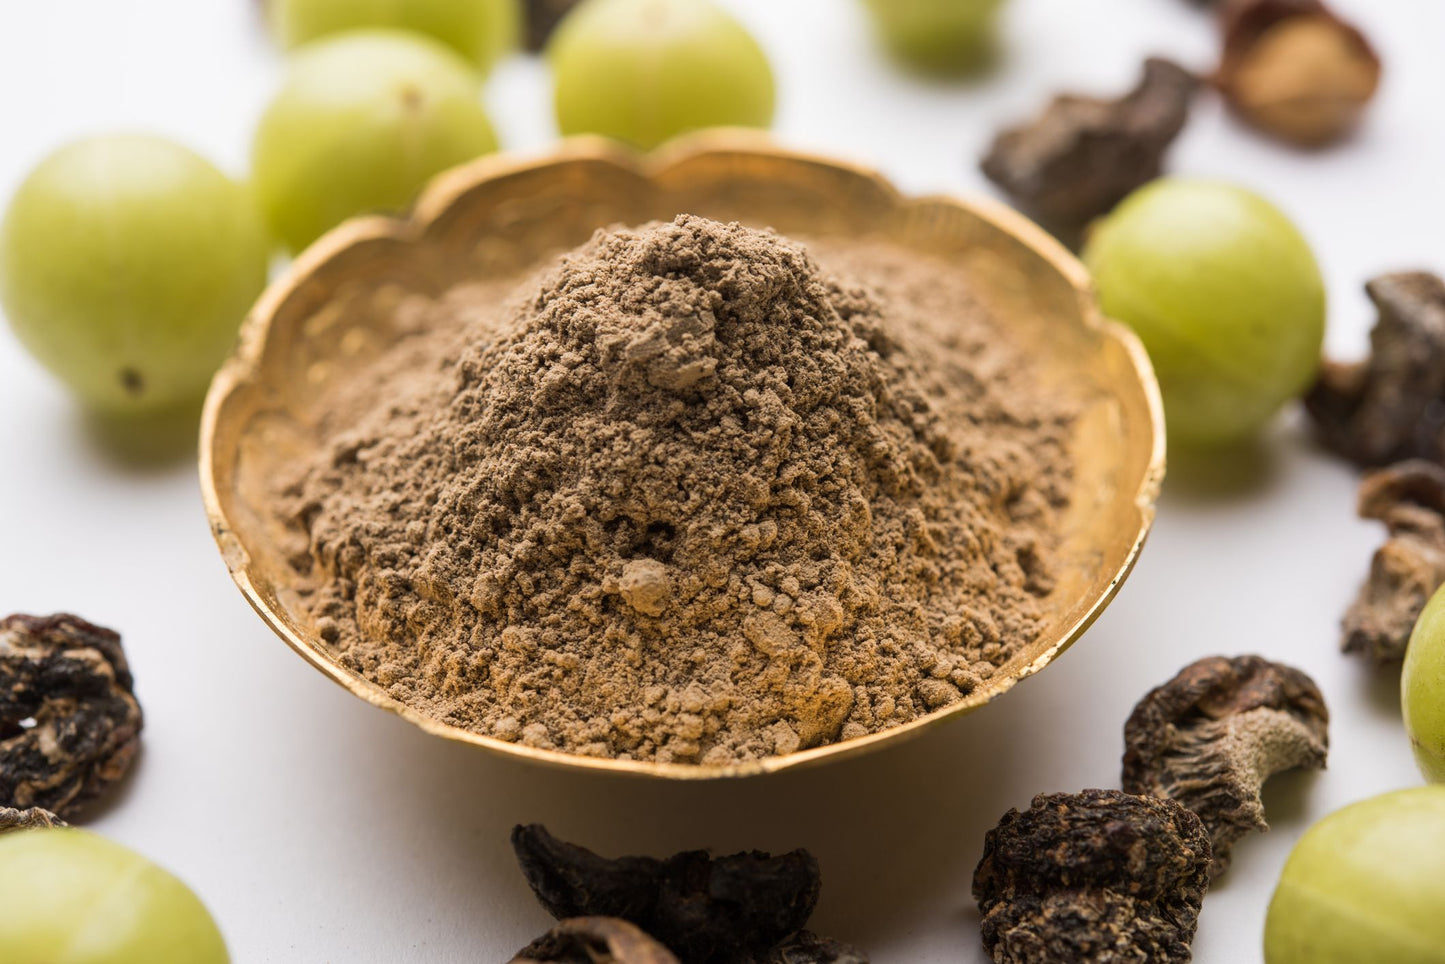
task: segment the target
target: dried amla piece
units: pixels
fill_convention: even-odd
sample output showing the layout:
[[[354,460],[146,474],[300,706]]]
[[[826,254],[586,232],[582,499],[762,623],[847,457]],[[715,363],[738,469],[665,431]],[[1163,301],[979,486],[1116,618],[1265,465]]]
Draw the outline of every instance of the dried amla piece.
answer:
[[[542,905],[557,919],[601,916],[627,919],[670,949],[685,964],[789,964],[866,963],[866,957],[852,949],[800,933],[816,905],[821,885],[817,861],[804,849],[777,856],[754,851],[714,858],[702,851],[685,851],[665,860],[643,857],[604,858],[586,849],[555,839],[539,824],[515,827],[511,841],[524,874]],[[819,951],[813,959],[799,955],[809,946]],[[794,957],[778,956],[792,940]]]
[[[1199,83],[1191,73],[1166,59],[1152,58],[1146,61],[1142,80],[1136,89],[1118,101],[1070,95],[1057,96],[1034,122],[1000,132],[982,163],[982,171],[1026,210],[1053,224],[1080,225],[1107,212],[1136,188],[1160,175],[1166,150],[1186,124],[1191,100]]]
[[[1328,714],[1319,688],[1304,672],[1255,656],[1205,658],[1187,666],[1170,681],[1151,691],[1138,703],[1126,724],[1122,785],[1130,793],[1173,799],[1199,815],[1212,840],[1211,878],[1226,870],[1234,842],[1249,832],[1267,830],[1260,792],[1263,784],[1274,773],[1296,768],[1323,769],[1326,759]]]
[[[1414,626],[1430,597],[1445,581],[1445,468],[1423,460],[1409,460],[1369,474],[1361,483],[1358,500],[1359,516],[1384,522],[1390,536],[1374,555],[1367,578],[1344,616],[1342,649],[1348,653],[1361,655],[1377,663],[1396,663],[1403,659]]]
[[[1225,50],[1214,81],[1234,110],[1258,130],[1301,146],[1318,147],[1337,140],[1352,130],[1380,86],[1381,61],[1364,35],[1318,0],[1228,0],[1220,7]]]
[[[22,810],[8,807],[0,807],[0,834],[15,831],[67,826],[67,824],[53,813],[43,808],[35,807]]]
[[[0,806],[19,808],[42,807],[65,819],[73,819],[91,800],[126,773],[138,748],[143,715],[132,691],[132,679],[118,634],[71,615],[62,614],[46,617],[12,615],[0,621]]]
[[[633,924],[621,919],[605,917],[583,917],[561,921],[545,935],[521,950],[509,964],[678,964],[678,960],[672,953]]]
[[[524,6],[526,27],[525,36],[527,49],[536,52],[543,50],[557,25],[581,0],[525,0]]]
[[[807,930],[798,933],[754,959],[748,964],[870,964],[868,956],[858,949],[839,941],[821,937]]]
[[[1363,467],[1373,467],[1418,457],[1445,465],[1445,280],[1425,272],[1386,274],[1369,282],[1365,288],[1380,314],[1371,334],[1371,354],[1365,362],[1345,364],[1326,361],[1316,384],[1304,400],[1323,445]]]
[[[1131,795],[1113,790],[1088,789],[1077,793],[1040,794],[1027,811],[1010,810],[985,838],[984,855],[974,875],[973,894],[981,909],[983,942],[996,964],[1074,964],[1081,961],[1152,962],[1188,962],[1200,906],[1207,887],[1211,848],[1207,831],[1196,814],[1171,800]]]

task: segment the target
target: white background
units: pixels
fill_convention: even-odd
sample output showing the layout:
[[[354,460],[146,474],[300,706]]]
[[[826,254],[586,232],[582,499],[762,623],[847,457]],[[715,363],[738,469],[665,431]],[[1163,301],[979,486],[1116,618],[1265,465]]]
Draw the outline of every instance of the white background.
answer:
[[[1266,795],[1273,832],[1240,843],[1232,871],[1207,898],[1195,947],[1200,962],[1256,962],[1267,900],[1290,846],[1313,820],[1358,798],[1420,782],[1399,722],[1395,679],[1339,655],[1337,623],[1382,532],[1353,518],[1355,473],[1313,449],[1295,415],[1281,422],[1258,457],[1216,460],[1213,480],[1174,464],[1154,533],[1136,572],[1099,624],[1055,666],[977,714],[894,750],[806,772],[725,785],[681,786],[542,771],[427,737],[326,682],[268,632],[230,583],[207,530],[192,465],[144,466],[117,457],[0,325],[0,612],[71,610],[123,631],[148,721],[136,772],[90,826],[151,856],[190,881],[216,914],[238,962],[501,961],[549,925],[512,863],[506,835],[514,821],[537,821],[606,853],[810,847],[826,875],[815,927],[866,946],[879,964],[984,961],[969,886],[985,830],[1037,792],[1117,785],[1123,722],[1136,699],[1196,656],[1257,652],[1302,666],[1322,685],[1334,716],[1329,772],[1276,777]],[[1031,112],[1055,89],[1123,90],[1147,53],[1165,52],[1203,69],[1216,57],[1211,20],[1185,0],[1012,0],[1003,69],[980,85],[940,86],[909,80],[880,59],[851,0],[729,0],[773,56],[781,97],[777,128],[782,141],[877,165],[908,191],[987,192],[974,164],[996,125]],[[118,128],[171,134],[243,175],[250,131],[281,71],[249,0],[0,0],[0,197],[64,139]],[[1272,196],[1311,237],[1327,273],[1332,298],[1329,345],[1337,354],[1363,351],[1371,314],[1360,284],[1383,270],[1445,266],[1444,5],[1433,0],[1337,0],[1378,42],[1387,66],[1385,89],[1359,138],[1325,154],[1295,153],[1248,134],[1206,97],[1173,156],[1176,171],[1232,178]],[[486,93],[508,148],[536,152],[552,141],[545,76],[536,62],[518,58],[496,73]]]

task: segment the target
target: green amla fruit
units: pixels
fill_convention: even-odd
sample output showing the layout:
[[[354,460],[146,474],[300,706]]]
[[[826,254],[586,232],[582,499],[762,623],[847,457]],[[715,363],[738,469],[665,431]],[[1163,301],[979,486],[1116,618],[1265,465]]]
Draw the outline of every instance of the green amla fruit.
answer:
[[[1266,964],[1445,964],[1445,873],[1441,872],[1445,848],[1445,786],[1429,786],[1385,794],[1336,811],[1309,829],[1291,853],[1269,907],[1264,938]]]
[[[23,831],[0,835],[0,960],[8,964],[227,964],[229,959],[224,940],[207,909],[190,889],[173,875],[133,851],[91,833],[77,829],[55,828]]]
[[[1402,672],[1402,713],[1418,764],[1425,777],[1433,783],[1445,784],[1445,586],[1432,596],[1415,625],[1407,649]],[[1440,857],[1445,862],[1445,852]]]
[[[251,193],[190,150],[154,136],[125,135],[90,138],[62,148],[42,162],[17,189],[0,230],[0,296],[10,323],[22,343],[90,408],[111,415],[132,415],[167,410],[197,400],[234,341],[240,322],[265,285],[271,246]]]
[[[329,35],[362,28],[393,28],[418,32],[442,42],[485,71],[519,44],[522,17],[519,0],[269,0],[269,14],[279,39],[288,49]]]
[[[1156,181],[1134,192],[1094,228],[1084,251],[1104,312],[1132,327],[1148,350],[1160,383],[1170,439],[1190,445],[1239,443],[1258,433],[1280,409],[1314,382],[1324,335],[1326,297],[1322,276],[1307,241],[1279,210],[1260,196],[1230,184],[1172,177]]]
[[[992,61],[996,42],[996,22],[1005,0],[866,0],[877,29],[890,53],[903,64],[925,73],[942,75],[974,73]]]
[[[760,46],[737,20],[709,0],[585,0],[569,13],[554,33],[547,52],[554,77],[554,96],[558,124],[563,134],[596,133],[648,150],[683,132],[718,126],[766,127],[772,122],[775,95],[772,71]]]
[[[304,46],[294,59],[283,87],[264,113],[253,143],[254,182],[266,216],[274,232],[293,250],[299,250],[348,217],[369,212],[398,212],[410,204],[429,179],[442,171],[496,149],[496,137],[479,99],[480,76],[466,60],[435,40],[402,31],[366,30],[342,34]]]

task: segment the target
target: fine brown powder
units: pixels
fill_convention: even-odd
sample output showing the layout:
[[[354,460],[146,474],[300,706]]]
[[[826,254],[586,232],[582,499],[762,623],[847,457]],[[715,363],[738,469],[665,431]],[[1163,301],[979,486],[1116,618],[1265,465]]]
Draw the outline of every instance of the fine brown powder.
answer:
[[[1071,402],[1046,386],[960,281],[900,248],[859,242],[803,246],[775,234],[684,215],[672,223],[607,231],[558,261],[504,312],[491,291],[463,286],[414,310],[423,336],[343,398],[316,458],[283,493],[310,619],[343,664],[424,713],[470,730],[528,746],[623,759],[725,764],[798,750],[893,727],[962,698],[1038,635],[1059,514],[1069,501]]]

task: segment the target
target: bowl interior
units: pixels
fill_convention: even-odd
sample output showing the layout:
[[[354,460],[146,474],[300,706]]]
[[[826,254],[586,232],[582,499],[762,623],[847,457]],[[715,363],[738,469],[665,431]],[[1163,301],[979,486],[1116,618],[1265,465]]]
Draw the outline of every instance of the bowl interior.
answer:
[[[878,177],[845,166],[781,151],[749,139],[719,141],[714,136],[645,160],[590,141],[571,145],[554,158],[530,162],[490,159],[445,175],[427,191],[411,220],[365,219],[341,227],[306,253],[264,297],[245,326],[240,348],[213,384],[202,431],[202,478],[213,529],[234,579],[269,625],[312,664],[365,699],[442,736],[554,764],[692,778],[771,771],[868,748],[981,706],[1040,668],[1082,634],[1126,577],[1150,524],[1163,465],[1162,418],[1152,372],[1134,337],[1098,315],[1082,267],[1042,232],[1007,209],[940,198],[904,199]],[[339,666],[314,634],[299,603],[287,554],[296,551],[295,539],[267,508],[276,480],[314,448],[326,386],[360,369],[396,341],[393,307],[411,293],[439,294],[458,281],[502,281],[588,239],[597,227],[671,218],[680,212],[730,220],[804,237],[873,237],[938,257],[967,278],[977,296],[1031,350],[1046,380],[1067,387],[1086,403],[1076,426],[1074,500],[1063,520],[1057,582],[1041,636],[970,696],[910,724],[838,744],[728,767],[603,760],[523,747],[460,730],[400,705],[377,686]]]

